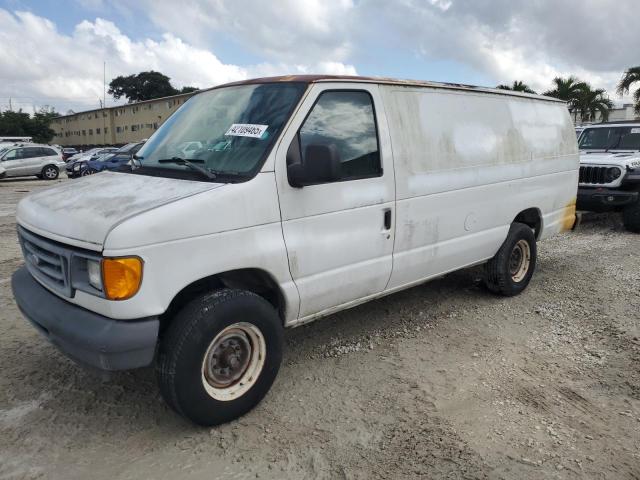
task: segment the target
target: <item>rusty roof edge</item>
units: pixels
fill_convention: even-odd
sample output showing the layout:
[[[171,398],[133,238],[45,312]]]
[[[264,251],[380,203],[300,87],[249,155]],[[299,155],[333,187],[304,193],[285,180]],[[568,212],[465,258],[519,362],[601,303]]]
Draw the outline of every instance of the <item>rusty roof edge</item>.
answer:
[[[490,93],[562,103],[567,103],[562,100],[552,97],[536,94],[515,91],[457,83],[438,82],[407,79],[400,79],[385,77],[361,76],[308,74],[310,75],[292,75],[265,77],[243,80],[220,85],[206,89],[201,90],[200,92],[226,87],[233,86],[266,83],[291,82],[311,83],[332,82],[347,82],[374,83],[388,85],[440,88],[447,89],[478,92],[483,93]]]

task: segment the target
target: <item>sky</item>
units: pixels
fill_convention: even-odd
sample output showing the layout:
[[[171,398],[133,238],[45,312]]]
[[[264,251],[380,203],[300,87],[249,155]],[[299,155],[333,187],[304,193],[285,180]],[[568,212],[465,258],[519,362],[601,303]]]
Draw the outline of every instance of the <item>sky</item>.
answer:
[[[202,88],[246,78],[296,73],[323,73],[393,77],[491,86],[521,80],[540,93],[550,88],[553,77],[574,75],[591,83],[594,88],[605,88],[615,103],[626,101],[615,94],[615,85],[626,68],[639,64],[640,29],[636,19],[640,0],[271,0],[0,0],[0,110],[23,108],[26,112],[48,105],[63,113],[98,108],[103,95],[103,66],[106,62],[106,80],[147,70],[157,70],[170,77],[174,87],[191,86]],[[106,96],[107,107],[123,102]]]

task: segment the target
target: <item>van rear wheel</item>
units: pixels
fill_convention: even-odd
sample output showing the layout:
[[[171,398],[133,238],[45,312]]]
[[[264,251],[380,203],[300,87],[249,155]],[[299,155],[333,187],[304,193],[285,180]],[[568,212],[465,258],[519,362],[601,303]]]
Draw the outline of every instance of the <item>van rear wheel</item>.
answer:
[[[512,223],[507,238],[496,254],[485,266],[485,286],[494,293],[506,296],[513,296],[522,292],[527,287],[535,269],[537,254],[535,235],[530,227],[521,223]]]
[[[274,307],[261,297],[251,292],[240,290],[224,289],[202,295],[191,301],[176,315],[160,342],[156,371],[161,392],[166,402],[178,413],[199,425],[210,426],[230,421],[246,413],[259,403],[269,390],[278,372],[281,363],[284,340],[281,321]]]

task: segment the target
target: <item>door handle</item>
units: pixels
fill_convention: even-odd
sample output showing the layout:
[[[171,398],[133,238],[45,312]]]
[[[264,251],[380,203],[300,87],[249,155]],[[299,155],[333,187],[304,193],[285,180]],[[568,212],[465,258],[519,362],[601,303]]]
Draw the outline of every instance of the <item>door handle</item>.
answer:
[[[385,209],[384,212],[384,230],[388,230],[387,231],[391,229],[392,217],[391,209]]]

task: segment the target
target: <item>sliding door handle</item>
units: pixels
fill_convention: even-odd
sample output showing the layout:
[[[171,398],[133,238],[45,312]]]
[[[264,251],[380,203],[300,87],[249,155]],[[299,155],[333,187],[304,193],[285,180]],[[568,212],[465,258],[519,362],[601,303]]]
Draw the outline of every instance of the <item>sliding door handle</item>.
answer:
[[[392,214],[391,209],[385,209],[384,212],[384,230],[389,230],[391,229],[392,219]]]

